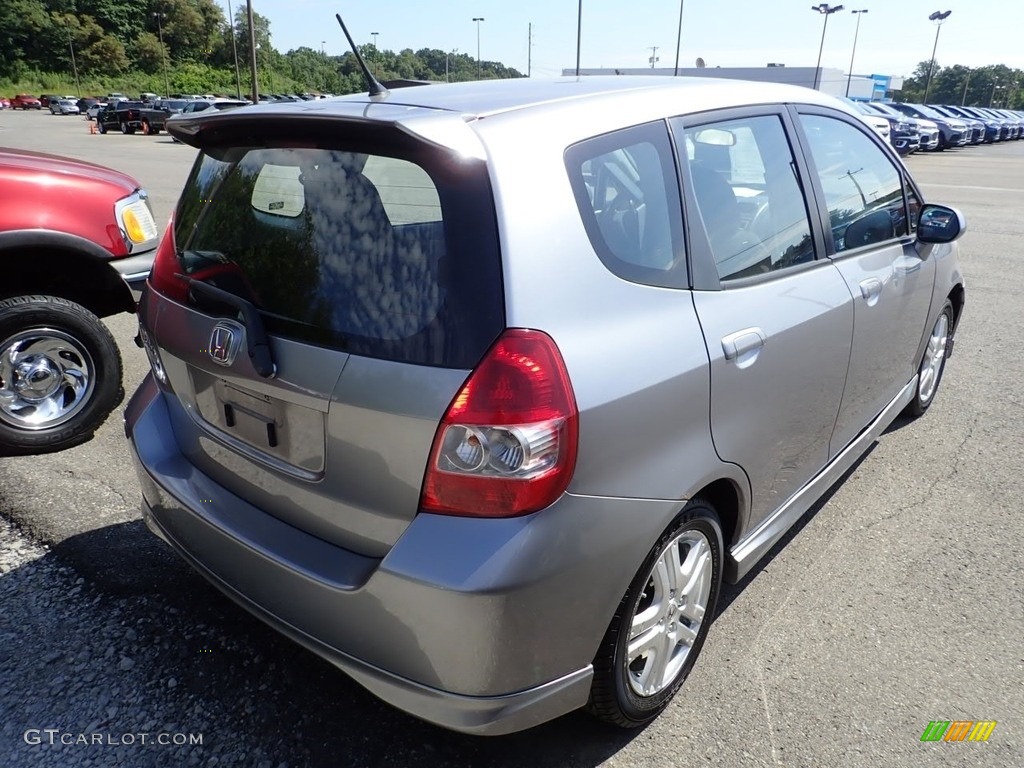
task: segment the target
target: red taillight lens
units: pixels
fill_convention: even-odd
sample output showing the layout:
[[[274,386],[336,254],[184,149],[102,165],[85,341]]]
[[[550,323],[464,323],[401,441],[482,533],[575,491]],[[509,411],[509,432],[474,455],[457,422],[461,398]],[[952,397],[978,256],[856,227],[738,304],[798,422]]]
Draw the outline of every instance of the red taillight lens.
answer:
[[[174,236],[174,221],[172,217],[158,247],[149,279],[150,287],[169,298],[181,303],[187,303],[188,285],[175,275],[183,271],[177,257]]]
[[[506,517],[537,511],[553,503],[567,487],[575,466],[578,437],[578,412],[565,364],[553,340],[543,332],[518,329],[505,330],[470,376],[449,407],[436,433],[421,495],[421,508],[430,512],[483,517]]]

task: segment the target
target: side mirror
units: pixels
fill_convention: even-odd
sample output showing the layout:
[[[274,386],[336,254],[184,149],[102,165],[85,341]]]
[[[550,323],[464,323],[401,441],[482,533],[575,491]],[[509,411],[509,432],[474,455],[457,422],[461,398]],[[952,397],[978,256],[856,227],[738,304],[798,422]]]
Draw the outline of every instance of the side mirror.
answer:
[[[918,220],[917,237],[920,242],[927,243],[948,243],[957,239],[966,229],[966,219],[960,211],[951,207],[935,204],[926,204],[920,210]]]

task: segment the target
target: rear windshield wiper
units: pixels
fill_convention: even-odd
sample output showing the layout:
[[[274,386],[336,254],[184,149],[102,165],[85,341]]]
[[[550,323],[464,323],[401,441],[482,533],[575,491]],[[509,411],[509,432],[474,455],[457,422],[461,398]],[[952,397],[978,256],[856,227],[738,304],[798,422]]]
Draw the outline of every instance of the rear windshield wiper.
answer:
[[[260,312],[253,303],[239,296],[183,274],[176,274],[177,277],[185,281],[194,293],[204,295],[208,298],[235,308],[241,312],[246,333],[247,352],[256,373],[264,378],[272,378],[276,373],[276,366],[273,361],[268,339]]]

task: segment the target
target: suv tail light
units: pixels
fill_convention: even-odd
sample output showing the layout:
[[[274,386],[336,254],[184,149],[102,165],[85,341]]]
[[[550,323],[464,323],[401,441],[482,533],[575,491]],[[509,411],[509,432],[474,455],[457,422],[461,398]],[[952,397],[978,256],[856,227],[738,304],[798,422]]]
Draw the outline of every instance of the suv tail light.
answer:
[[[174,222],[173,214],[159,245],[149,277],[149,283],[153,289],[179,303],[187,303],[188,285],[182,280],[175,276],[182,271],[176,253],[174,234]]]
[[[435,436],[424,481],[420,505],[424,511],[479,517],[510,517],[540,510],[554,502],[567,487],[575,467],[578,438],[578,412],[565,364],[553,340],[543,332],[510,328],[500,336],[471,374],[444,414]]]

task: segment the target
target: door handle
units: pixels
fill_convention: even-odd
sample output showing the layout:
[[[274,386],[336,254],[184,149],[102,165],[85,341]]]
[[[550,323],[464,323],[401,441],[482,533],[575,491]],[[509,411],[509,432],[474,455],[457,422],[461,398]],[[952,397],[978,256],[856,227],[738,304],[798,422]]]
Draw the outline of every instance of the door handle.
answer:
[[[868,306],[873,306],[878,300],[883,288],[883,283],[878,278],[872,277],[859,282],[859,286],[863,297]]]
[[[763,347],[766,342],[766,335],[759,327],[752,327],[729,334],[721,339],[721,343],[726,360],[736,360]]]

